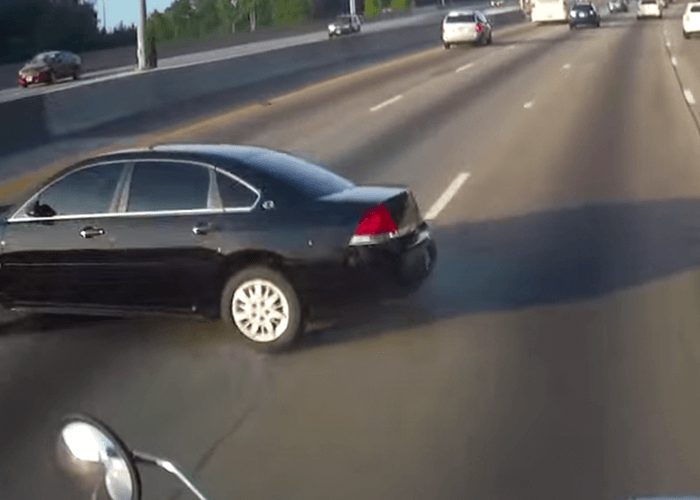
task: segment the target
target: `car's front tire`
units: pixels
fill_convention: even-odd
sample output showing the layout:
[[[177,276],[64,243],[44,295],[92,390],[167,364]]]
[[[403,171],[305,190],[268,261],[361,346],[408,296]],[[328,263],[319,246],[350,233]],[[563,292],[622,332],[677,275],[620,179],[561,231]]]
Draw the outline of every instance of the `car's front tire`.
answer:
[[[450,49],[452,45],[450,43],[444,42],[443,41],[443,45],[444,49],[448,50]]]
[[[305,325],[304,311],[299,296],[294,287],[284,274],[274,269],[260,265],[243,268],[233,275],[224,286],[221,299],[220,312],[223,321],[235,331],[256,347],[268,350],[280,350],[290,347],[303,332]]]

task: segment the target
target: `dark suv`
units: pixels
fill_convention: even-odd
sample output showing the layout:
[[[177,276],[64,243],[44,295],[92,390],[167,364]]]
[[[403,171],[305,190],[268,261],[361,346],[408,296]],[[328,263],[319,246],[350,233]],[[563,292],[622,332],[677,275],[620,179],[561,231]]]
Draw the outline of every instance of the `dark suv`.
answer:
[[[592,3],[580,3],[573,6],[569,15],[569,27],[572,29],[582,26],[600,27],[600,17],[595,7]]]

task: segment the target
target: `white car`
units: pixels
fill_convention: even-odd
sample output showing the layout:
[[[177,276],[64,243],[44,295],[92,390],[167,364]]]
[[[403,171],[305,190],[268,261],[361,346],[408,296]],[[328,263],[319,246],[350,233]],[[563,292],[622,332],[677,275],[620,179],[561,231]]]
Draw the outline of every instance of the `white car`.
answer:
[[[683,28],[683,35],[686,39],[695,34],[700,33],[700,2],[692,2],[687,4],[686,10],[683,16],[682,24]]]
[[[660,4],[657,0],[641,0],[638,2],[637,19],[652,17],[661,19],[663,14],[662,13],[662,8]]]
[[[444,47],[448,49],[454,44],[470,43],[484,45],[492,43],[492,25],[482,13],[477,11],[452,11],[444,19],[442,25],[442,39]]]

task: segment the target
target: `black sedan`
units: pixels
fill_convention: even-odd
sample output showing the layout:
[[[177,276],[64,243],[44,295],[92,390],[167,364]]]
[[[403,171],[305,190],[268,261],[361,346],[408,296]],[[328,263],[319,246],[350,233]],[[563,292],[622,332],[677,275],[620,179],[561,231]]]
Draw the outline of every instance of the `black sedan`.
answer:
[[[572,29],[582,26],[600,27],[601,20],[598,12],[592,3],[580,3],[573,6],[569,15],[569,27]]]
[[[60,79],[69,77],[77,80],[81,74],[81,58],[74,53],[63,51],[53,51],[38,54],[21,68],[18,73],[18,81],[19,85],[26,88],[29,85],[42,83],[51,84]]]
[[[7,308],[51,313],[114,314],[150,312],[185,313],[222,318],[232,329],[256,344],[274,348],[287,346],[303,331],[309,308],[332,292],[359,290],[365,295],[376,290],[393,293],[416,289],[433,270],[437,250],[411,192],[403,188],[358,186],[312,163],[281,152],[247,146],[171,145],[115,153],[83,161],[57,175],[18,205],[7,208],[0,230],[0,299]]]

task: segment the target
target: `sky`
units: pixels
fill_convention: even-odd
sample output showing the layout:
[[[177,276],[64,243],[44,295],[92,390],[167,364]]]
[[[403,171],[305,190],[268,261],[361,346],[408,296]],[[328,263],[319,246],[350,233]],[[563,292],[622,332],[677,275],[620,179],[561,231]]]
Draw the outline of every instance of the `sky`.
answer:
[[[111,29],[120,23],[120,21],[127,25],[136,23],[138,19],[139,0],[104,0],[104,5],[106,8],[107,28]],[[147,6],[149,13],[155,10],[162,11],[172,3],[172,0],[147,0]],[[101,23],[102,22],[103,10],[103,0],[96,0],[94,3]]]

